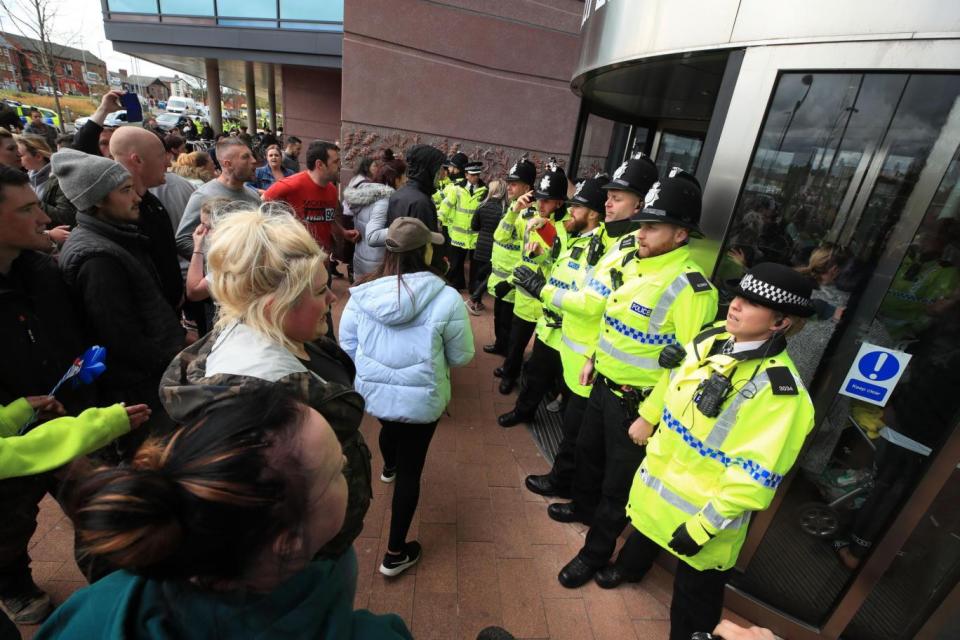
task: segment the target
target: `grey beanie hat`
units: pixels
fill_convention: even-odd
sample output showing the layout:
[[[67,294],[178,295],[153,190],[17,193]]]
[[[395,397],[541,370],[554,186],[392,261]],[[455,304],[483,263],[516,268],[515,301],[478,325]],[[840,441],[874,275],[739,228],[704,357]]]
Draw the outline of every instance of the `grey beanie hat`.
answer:
[[[52,172],[57,178],[61,189],[78,211],[85,212],[100,204],[110,192],[118,188],[131,175],[122,165],[110,159],[71,149],[65,149],[51,155]]]

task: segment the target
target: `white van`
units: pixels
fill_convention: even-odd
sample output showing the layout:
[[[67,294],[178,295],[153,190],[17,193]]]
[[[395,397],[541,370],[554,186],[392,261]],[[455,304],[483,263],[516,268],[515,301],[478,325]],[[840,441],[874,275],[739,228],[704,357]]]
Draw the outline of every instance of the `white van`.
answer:
[[[195,101],[191,98],[187,97],[179,97],[173,96],[168,99],[166,106],[166,111],[171,113],[182,114],[197,114],[197,109]]]

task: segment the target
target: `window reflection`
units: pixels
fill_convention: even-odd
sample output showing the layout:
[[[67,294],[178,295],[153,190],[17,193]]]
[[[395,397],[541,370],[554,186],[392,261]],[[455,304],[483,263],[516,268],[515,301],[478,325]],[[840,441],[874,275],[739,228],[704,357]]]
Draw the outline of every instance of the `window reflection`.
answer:
[[[691,174],[695,174],[703,144],[703,137],[694,135],[670,132],[663,132],[661,136],[655,163],[661,176],[665,176],[671,167],[679,167]]]
[[[913,358],[885,408],[841,396],[819,403],[830,408],[817,418],[818,425],[798,463],[801,469],[746,570],[732,581],[736,586],[812,625],[823,623],[869,555],[880,542],[956,424],[960,402],[960,276],[960,171],[957,158],[930,163],[939,144],[952,152],[960,135],[960,79],[954,75],[791,73],[780,76],[715,276],[717,283],[739,277],[747,267],[765,260],[788,264],[808,274],[819,285],[813,294],[818,313],[790,342],[789,353],[806,385],[837,361],[848,363],[863,341],[908,352]],[[860,311],[858,323],[850,324],[880,259],[895,250],[903,259],[873,320]],[[919,183],[928,176],[943,176],[932,202],[913,202]],[[873,637],[899,637],[897,629],[905,626],[892,615],[873,626],[886,631]],[[914,220],[911,241],[893,236],[904,220]]]
[[[160,0],[160,10],[162,14],[192,16],[214,16],[214,9],[213,0]]]

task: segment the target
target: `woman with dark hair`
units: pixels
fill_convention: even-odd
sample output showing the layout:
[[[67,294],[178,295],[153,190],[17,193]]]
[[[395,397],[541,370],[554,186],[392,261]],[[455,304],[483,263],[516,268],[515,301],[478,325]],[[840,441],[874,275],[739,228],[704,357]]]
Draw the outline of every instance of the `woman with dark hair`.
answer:
[[[344,521],[348,493],[343,471],[345,459],[333,430],[323,417],[276,385],[259,385],[210,405],[195,421],[164,438],[147,440],[129,466],[99,469],[78,486],[69,509],[83,552],[121,569],[73,595],[42,627],[35,638],[256,638],[284,636],[302,638],[411,638],[400,617],[352,610],[357,566],[353,550],[335,559],[314,560],[316,553],[339,531]]]
[[[420,543],[405,541],[419,498],[421,474],[428,448],[439,419],[451,398],[450,367],[463,366],[472,361],[474,353],[473,336],[465,306],[458,293],[429,267],[435,246],[443,244],[443,235],[431,231],[417,218],[400,217],[390,225],[385,243],[386,253],[380,267],[350,291],[351,295],[341,317],[340,332],[341,345],[357,366],[356,388],[365,398],[367,412],[379,419],[382,425],[379,442],[385,465],[380,479],[388,484],[395,481],[388,547],[379,571],[385,575],[396,576],[417,562],[421,554]]]
[[[293,171],[282,166],[282,153],[279,146],[275,145],[271,145],[265,149],[266,163],[265,165],[256,169],[253,180],[246,183],[246,185],[257,190],[261,195],[272,185],[283,178],[294,174]]]
[[[376,174],[371,181],[365,181],[344,191],[344,202],[354,213],[354,227],[360,233],[353,256],[353,272],[356,277],[361,277],[374,271],[383,260],[385,251],[384,244],[387,232],[387,205],[391,194],[402,185],[405,179],[406,164],[401,158],[377,163]]]

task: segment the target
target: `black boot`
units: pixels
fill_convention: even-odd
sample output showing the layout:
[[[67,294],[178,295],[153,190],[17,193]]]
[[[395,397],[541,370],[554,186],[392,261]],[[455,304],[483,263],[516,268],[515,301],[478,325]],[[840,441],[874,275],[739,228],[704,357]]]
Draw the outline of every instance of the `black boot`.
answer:
[[[578,555],[562,568],[558,575],[558,579],[561,585],[567,588],[577,588],[586,584],[596,573],[596,569],[590,566],[585,562]]]
[[[571,499],[571,493],[569,489],[560,486],[552,474],[548,473],[543,475],[528,475],[525,480],[525,485],[528,490],[539,495],[550,497],[558,497],[566,499]]]
[[[495,344],[489,344],[482,347],[482,348],[485,353],[503,356],[505,357],[507,355],[506,348],[499,347]]]
[[[632,583],[640,582],[643,576],[635,576],[629,573],[622,567],[615,564],[602,568],[596,572],[594,579],[598,586],[605,589],[613,589],[625,582]]]
[[[580,514],[573,502],[567,503],[553,503],[548,506],[548,516],[552,519],[558,522],[568,523],[573,522],[580,522],[587,525],[591,524],[589,519]]]
[[[507,395],[511,393],[516,383],[515,379],[505,378],[501,378],[498,390],[500,394]]]
[[[524,416],[520,414],[515,409],[499,416],[497,420],[500,426],[506,428],[512,427],[523,422],[533,422],[533,416]]]

